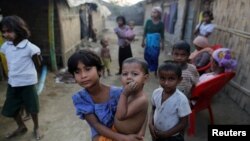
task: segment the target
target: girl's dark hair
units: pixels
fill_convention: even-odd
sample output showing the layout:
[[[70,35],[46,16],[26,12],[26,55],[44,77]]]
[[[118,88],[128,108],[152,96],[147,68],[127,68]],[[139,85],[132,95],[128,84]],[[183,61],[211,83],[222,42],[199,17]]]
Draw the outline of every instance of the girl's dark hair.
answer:
[[[211,21],[214,19],[213,13],[210,11],[204,11],[203,14],[203,18],[205,15],[209,16]]]
[[[123,24],[125,25],[126,24],[126,20],[124,16],[118,16],[116,19],[116,23],[118,20],[122,20]]]
[[[182,70],[180,65],[176,62],[171,60],[166,60],[168,61],[164,61],[164,63],[160,65],[158,69],[158,73],[162,71],[171,71],[175,73],[180,79],[182,75]]]
[[[103,67],[100,57],[95,53],[89,50],[81,50],[74,53],[74,54],[69,57],[71,58],[69,58],[67,63],[68,67],[68,72],[70,72],[73,76],[74,74],[74,72],[77,71],[77,67],[79,62],[83,63],[86,66],[91,67],[95,66],[97,69],[97,71],[101,71],[103,68]]]
[[[190,46],[186,41],[182,40],[180,41],[179,41],[173,45],[173,47],[172,52],[174,49],[183,50],[189,54],[190,54]]]
[[[148,63],[144,60],[139,58],[131,57],[129,58],[127,58],[127,59],[123,61],[123,64],[129,63],[128,64],[132,63],[136,63],[140,65],[141,65],[142,69],[143,70],[145,74],[149,74],[148,65]]]
[[[17,38],[24,39],[26,39],[30,37],[30,32],[27,26],[27,25],[23,19],[17,16],[13,15],[14,16],[8,16],[4,17],[2,21],[1,20],[0,28],[2,32],[3,27],[5,27],[9,30],[14,32],[17,36]]]

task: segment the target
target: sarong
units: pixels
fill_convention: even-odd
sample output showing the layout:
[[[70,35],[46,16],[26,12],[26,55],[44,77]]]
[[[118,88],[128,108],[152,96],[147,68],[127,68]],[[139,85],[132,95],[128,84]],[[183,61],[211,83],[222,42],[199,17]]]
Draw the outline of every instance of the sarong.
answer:
[[[161,38],[159,33],[151,33],[146,35],[146,47],[144,53],[144,59],[147,61],[149,68],[150,71],[157,71],[158,66],[158,62],[160,51],[160,40]]]

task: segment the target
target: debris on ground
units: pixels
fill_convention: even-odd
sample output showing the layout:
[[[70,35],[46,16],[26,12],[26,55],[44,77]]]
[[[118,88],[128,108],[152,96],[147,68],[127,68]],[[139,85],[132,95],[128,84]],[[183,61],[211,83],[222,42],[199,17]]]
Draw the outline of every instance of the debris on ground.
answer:
[[[66,83],[67,84],[76,83],[74,78],[73,78],[72,74],[69,73],[67,68],[65,68],[61,69],[56,75],[55,78],[55,82],[58,83]]]

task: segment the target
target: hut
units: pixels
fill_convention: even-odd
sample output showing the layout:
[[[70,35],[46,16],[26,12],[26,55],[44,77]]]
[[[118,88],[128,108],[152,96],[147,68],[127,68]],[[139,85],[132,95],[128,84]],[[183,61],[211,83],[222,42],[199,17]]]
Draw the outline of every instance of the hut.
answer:
[[[38,46],[40,47],[43,57],[46,63],[51,66],[52,70],[57,70],[57,67],[62,67],[66,66],[67,59],[75,50],[78,45],[82,42],[83,34],[81,38],[81,29],[89,29],[91,24],[81,24],[80,11],[81,7],[87,7],[88,10],[84,11],[83,15],[87,15],[87,19],[91,14],[94,17],[87,21],[90,23],[98,23],[92,25],[91,29],[95,29],[100,32],[104,27],[104,18],[102,13],[107,13],[102,11],[98,10],[93,11],[90,7],[96,6],[95,10],[99,8],[97,7],[98,1],[96,0],[47,0],[49,1],[39,0],[34,1],[32,0],[24,0],[20,1],[12,0],[0,0],[0,7],[3,16],[13,15],[17,15],[23,18],[27,23],[31,31],[31,35],[30,40]],[[89,34],[84,35],[89,37]]]

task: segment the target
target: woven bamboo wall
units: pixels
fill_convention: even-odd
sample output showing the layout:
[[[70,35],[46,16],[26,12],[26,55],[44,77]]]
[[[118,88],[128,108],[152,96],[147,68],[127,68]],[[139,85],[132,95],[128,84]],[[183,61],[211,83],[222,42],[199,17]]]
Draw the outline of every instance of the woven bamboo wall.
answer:
[[[212,5],[213,7],[214,20],[213,23],[217,24],[217,27],[211,38],[211,43],[217,43],[221,44],[225,47],[230,48],[236,53],[236,57],[238,60],[238,64],[236,77],[233,80],[227,87],[225,91],[227,92],[229,96],[233,99],[245,110],[250,114],[250,78],[249,74],[250,70],[250,9],[249,11],[250,5],[250,0],[214,0]]]

